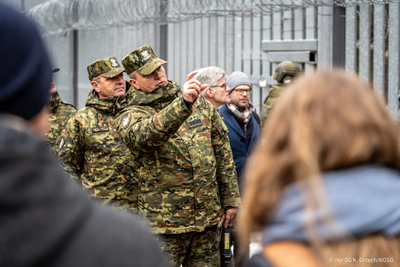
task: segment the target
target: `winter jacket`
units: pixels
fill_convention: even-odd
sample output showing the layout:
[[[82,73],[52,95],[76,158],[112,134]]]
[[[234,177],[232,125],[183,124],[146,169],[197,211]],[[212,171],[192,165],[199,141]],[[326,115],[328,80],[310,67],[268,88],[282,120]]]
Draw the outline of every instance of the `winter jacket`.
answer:
[[[115,116],[115,98],[111,97],[100,99],[95,90],[91,90],[86,103],[86,107],[78,111],[68,122],[60,147],[59,157],[64,164],[64,169],[75,177],[89,193],[92,197],[106,204],[111,204],[117,207],[126,209],[135,210],[137,205],[137,177],[135,177],[135,164],[131,154],[120,138],[114,127],[113,121]]]
[[[225,119],[224,121],[229,131],[228,135],[232,151],[237,173],[239,187],[241,186],[241,182],[244,174],[243,172],[246,160],[249,155],[256,144],[260,137],[260,126],[256,120],[254,114],[252,114],[249,122],[248,126],[250,126],[251,137],[249,141],[244,134],[236,118],[229,111],[226,105],[223,105],[219,110],[221,114]]]
[[[139,197],[138,210],[148,221],[156,234],[177,234],[195,231],[200,232],[206,228],[218,224],[221,218],[221,207],[239,207],[240,200],[236,178],[236,174],[226,128],[218,113],[207,100],[199,96],[189,111],[183,99],[179,84],[169,80],[167,86],[160,87],[149,94],[135,89],[130,90],[131,95],[131,105],[120,112],[115,120],[117,129],[121,137],[134,156],[139,166]]]

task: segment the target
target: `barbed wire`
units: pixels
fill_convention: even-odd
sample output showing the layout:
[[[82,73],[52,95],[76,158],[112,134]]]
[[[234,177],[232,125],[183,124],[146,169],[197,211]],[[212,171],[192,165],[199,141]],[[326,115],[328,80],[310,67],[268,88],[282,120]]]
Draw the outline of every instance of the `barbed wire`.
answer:
[[[216,16],[239,15],[266,15],[287,10],[292,9],[320,6],[340,6],[345,7],[366,4],[381,4],[398,3],[400,0],[244,0],[240,1],[236,0],[144,0],[68,0],[70,2],[58,0],[50,0],[34,7],[27,12],[27,16],[35,21],[44,34],[51,35],[62,33],[74,29],[84,29],[103,28],[117,26],[133,25],[137,26],[144,23],[165,23],[176,22],[206,17]]]

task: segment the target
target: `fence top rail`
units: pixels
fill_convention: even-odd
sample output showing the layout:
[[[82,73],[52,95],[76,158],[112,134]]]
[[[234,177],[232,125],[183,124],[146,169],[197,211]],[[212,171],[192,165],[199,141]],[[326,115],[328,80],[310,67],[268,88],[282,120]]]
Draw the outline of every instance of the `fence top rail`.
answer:
[[[400,2],[400,0],[281,0],[245,0],[240,3],[235,0],[202,0],[192,1],[170,0],[138,0],[134,1],[128,0],[50,0],[36,6],[27,11],[27,15],[35,21],[44,34],[49,35],[59,34],[75,29],[88,29],[135,25],[136,27],[144,23],[171,23],[205,17],[234,15],[243,16],[255,16],[266,15],[291,9],[305,8],[316,6],[351,6],[363,4],[384,4]]]

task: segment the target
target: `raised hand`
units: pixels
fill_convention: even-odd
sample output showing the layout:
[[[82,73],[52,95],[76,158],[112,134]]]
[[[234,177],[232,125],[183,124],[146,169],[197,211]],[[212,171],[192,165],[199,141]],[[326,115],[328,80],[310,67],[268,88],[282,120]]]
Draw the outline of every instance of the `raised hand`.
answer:
[[[183,87],[183,93],[182,91],[183,97],[184,99],[189,102],[194,102],[198,96],[201,92],[203,90],[208,86],[206,85],[201,85],[201,84],[198,80],[194,79],[193,80],[193,76],[197,74],[197,71],[192,71],[194,72],[189,73],[187,77],[186,81]]]

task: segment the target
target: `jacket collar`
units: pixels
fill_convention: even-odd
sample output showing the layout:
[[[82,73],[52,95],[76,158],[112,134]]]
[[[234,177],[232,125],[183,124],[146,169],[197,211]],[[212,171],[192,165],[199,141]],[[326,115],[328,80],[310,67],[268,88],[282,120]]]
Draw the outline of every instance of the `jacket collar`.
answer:
[[[220,109],[221,114],[225,117],[225,123],[227,124],[242,137],[245,138],[244,134],[239,124],[235,118],[229,111],[225,103]]]
[[[51,99],[49,101],[49,109],[52,111],[54,111],[59,105],[61,99],[60,96],[57,91],[56,92],[51,94]]]
[[[175,98],[176,93],[181,90],[180,89],[180,85],[172,80],[168,80],[168,82],[165,86],[161,86],[149,93],[145,92],[143,92],[134,88],[133,87],[132,93],[132,97],[129,104],[132,105],[147,105],[151,106],[161,102],[170,101],[172,102]]]
[[[85,106],[88,107],[92,107],[101,111],[112,114],[116,114],[115,102],[118,99],[112,96],[100,99],[97,92],[93,89],[92,89],[87,98]]]

